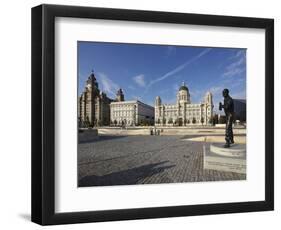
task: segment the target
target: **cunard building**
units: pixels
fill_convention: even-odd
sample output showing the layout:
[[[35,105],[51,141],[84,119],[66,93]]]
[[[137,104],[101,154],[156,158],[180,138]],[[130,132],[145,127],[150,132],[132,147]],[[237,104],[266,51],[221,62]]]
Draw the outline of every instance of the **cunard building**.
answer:
[[[86,82],[84,90],[79,97],[78,108],[78,113],[79,125],[80,127],[87,126],[101,126],[110,124],[110,104],[113,100],[108,97],[105,93],[99,90],[99,86],[93,71],[92,72]]]
[[[204,99],[202,103],[193,104],[191,101],[189,90],[184,83],[179,89],[177,96],[177,100],[176,104],[163,104],[159,96],[156,97],[155,104],[155,125],[171,125],[184,126],[198,124],[202,124],[206,125],[211,123],[213,114],[213,107],[212,94],[209,92],[207,92]]]
[[[111,102],[110,105],[110,109],[111,125],[123,125],[127,126],[148,125],[154,125],[154,107],[153,107],[142,102],[138,100],[131,100],[125,101],[124,96],[122,89],[118,89],[115,102]]]

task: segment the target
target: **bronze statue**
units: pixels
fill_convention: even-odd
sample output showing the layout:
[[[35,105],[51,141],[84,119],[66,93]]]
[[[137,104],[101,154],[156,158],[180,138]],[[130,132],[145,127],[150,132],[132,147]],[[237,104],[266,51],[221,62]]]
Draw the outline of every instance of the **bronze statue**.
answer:
[[[224,104],[222,105],[221,101],[219,104],[219,110],[222,110],[223,107],[226,117],[226,123],[225,138],[226,144],[223,146],[226,148],[230,147],[230,144],[233,144],[234,142],[232,126],[234,118],[234,105],[233,100],[229,95],[229,91],[228,89],[224,89],[222,93],[222,94],[224,98]]]

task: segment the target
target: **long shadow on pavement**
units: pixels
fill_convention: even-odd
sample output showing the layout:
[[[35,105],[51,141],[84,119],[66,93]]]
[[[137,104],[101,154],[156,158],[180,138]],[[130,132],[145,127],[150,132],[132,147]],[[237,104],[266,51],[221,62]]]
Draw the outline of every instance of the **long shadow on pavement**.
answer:
[[[167,169],[174,167],[176,165],[160,166],[170,161],[164,161],[157,163],[144,165],[142,166],[130,169],[112,173],[102,176],[90,175],[92,176],[86,176],[79,180],[79,187],[96,186],[122,185],[128,185],[137,184],[138,181],[152,175],[160,173]]]
[[[87,141],[79,141],[79,144],[90,143],[103,141],[117,139],[126,137],[128,136],[114,135],[99,135],[98,139]]]

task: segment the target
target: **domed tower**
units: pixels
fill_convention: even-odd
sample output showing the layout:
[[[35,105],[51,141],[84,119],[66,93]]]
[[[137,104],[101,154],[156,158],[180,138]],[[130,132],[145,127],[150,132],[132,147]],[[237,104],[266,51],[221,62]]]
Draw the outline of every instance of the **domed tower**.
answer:
[[[205,96],[205,103],[209,104],[213,104],[213,97],[211,92],[207,92]]]
[[[155,105],[156,107],[161,106],[161,99],[158,95],[155,100]]]
[[[191,104],[189,91],[185,84],[185,83],[184,81],[182,85],[179,89],[177,96],[177,102],[180,103],[186,103],[190,104],[190,102]]]
[[[116,101],[119,102],[124,101],[124,94],[122,89],[121,88],[117,91],[116,96]]]
[[[102,99],[106,98],[106,93],[105,93],[102,91],[100,91],[100,98]]]
[[[205,120],[206,124],[210,124],[212,122],[213,114],[213,106],[214,108],[213,101],[213,97],[211,92],[207,92],[204,99],[205,109],[206,109],[205,114]]]
[[[155,100],[155,111],[154,109],[155,115],[154,114],[155,119],[155,123],[156,125],[160,125],[162,123],[163,119],[163,113],[161,113],[161,106],[162,108],[161,104],[162,105],[161,99],[158,95]]]
[[[95,77],[93,70],[92,71],[88,78],[86,82],[86,88],[89,89],[94,90],[92,91],[97,90],[98,90],[98,84]]]

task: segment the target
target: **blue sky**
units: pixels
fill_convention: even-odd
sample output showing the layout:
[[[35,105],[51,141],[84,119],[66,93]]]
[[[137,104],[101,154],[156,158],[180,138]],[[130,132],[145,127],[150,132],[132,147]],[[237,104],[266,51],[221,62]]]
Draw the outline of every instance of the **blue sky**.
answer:
[[[228,88],[232,97],[238,99],[246,99],[246,49],[228,48],[217,48],[178,46],[160,45],[132,44],[92,42],[78,42],[78,63],[79,95],[85,86],[85,82],[93,69],[99,84],[99,88],[103,91],[111,98],[115,98],[115,94],[119,87],[123,89],[125,96],[125,100],[130,100],[137,99],[147,104],[154,105],[155,96],[160,96],[163,103],[175,103],[178,89],[184,80],[189,89],[192,103],[201,103],[206,92],[210,91],[214,97],[215,110],[218,111],[218,102],[223,100],[221,93],[224,88]]]

